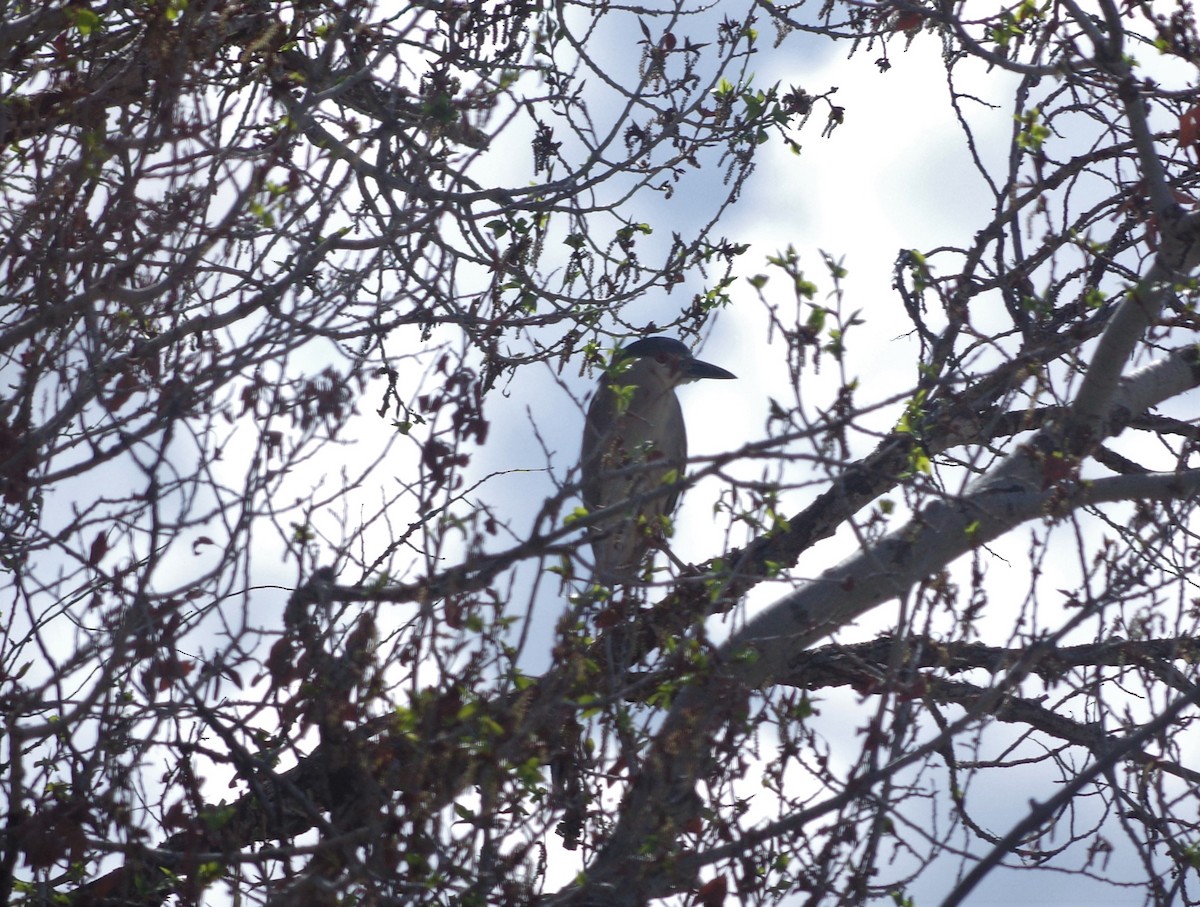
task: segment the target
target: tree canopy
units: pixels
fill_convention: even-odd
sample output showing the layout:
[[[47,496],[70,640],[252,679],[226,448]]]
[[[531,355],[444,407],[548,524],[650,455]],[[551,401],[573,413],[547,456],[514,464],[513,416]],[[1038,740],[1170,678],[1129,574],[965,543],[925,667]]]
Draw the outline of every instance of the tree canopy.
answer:
[[[1200,901],[1197,745],[1197,453],[1200,45],[1192,4],[1102,0],[667,3],[75,0],[0,5],[0,458],[4,623],[0,633],[0,890],[10,904],[365,903],[541,905],[961,903],[990,879],[1050,878],[1154,905]],[[586,400],[623,342],[659,333],[737,353],[742,406],[708,408],[687,474],[667,476],[684,501],[641,585],[593,585],[586,531],[604,518],[579,504],[578,445]],[[785,221],[750,226],[764,197],[821,182],[867,238],[889,213],[871,206],[862,169],[813,172],[813,147],[841,154],[856,111],[847,84],[883,84],[920,63],[940,73],[894,120],[861,132],[880,147],[931,130],[971,168],[973,189],[935,178],[925,200],[972,226],[931,246],[861,247],[892,275],[886,296],[856,289],[844,249],[804,247]]]

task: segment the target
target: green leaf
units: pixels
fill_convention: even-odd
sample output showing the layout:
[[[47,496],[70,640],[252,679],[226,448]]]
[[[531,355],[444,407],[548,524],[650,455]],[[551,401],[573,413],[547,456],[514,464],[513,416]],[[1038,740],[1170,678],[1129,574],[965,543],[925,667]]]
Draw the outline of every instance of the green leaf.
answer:
[[[909,465],[912,472],[928,475],[932,473],[932,463],[930,459],[923,449],[915,446],[909,455]]]
[[[569,526],[582,519],[586,518],[589,514],[588,508],[581,506],[577,506],[573,511],[565,516],[563,522],[563,526]]]
[[[632,402],[633,395],[637,389],[635,385],[628,385],[624,386],[611,384],[607,386],[613,394],[615,398],[616,409],[618,416],[623,415],[627,412]]]
[[[814,283],[805,279],[802,274],[798,274],[794,279],[794,289],[797,294],[807,299],[812,299],[815,295],[818,288]]]
[[[513,678],[514,685],[518,691],[522,691],[531,687],[536,683],[535,679],[527,675],[520,673],[516,673]]]
[[[100,29],[103,22],[95,12],[88,8],[73,6],[67,6],[65,10],[72,21],[72,25],[84,36],[89,36]]]

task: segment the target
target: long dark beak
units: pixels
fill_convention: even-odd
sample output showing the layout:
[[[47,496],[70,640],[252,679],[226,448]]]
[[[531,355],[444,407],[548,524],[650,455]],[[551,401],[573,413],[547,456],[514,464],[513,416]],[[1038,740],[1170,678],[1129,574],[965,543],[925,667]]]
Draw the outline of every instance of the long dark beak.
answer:
[[[692,380],[707,379],[736,379],[736,375],[718,366],[698,360],[693,359],[687,363],[686,368],[687,373]]]

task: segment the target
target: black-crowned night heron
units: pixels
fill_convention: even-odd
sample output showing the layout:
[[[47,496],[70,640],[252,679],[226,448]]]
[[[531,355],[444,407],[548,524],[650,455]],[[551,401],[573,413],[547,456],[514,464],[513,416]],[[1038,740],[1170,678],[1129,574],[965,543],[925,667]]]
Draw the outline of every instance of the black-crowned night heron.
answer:
[[[610,518],[590,527],[595,564],[594,580],[605,585],[638,584],[641,566],[652,543],[662,535],[663,524],[678,502],[679,489],[670,487],[682,479],[687,457],[686,429],[675,387],[704,378],[731,379],[737,377],[723,368],[695,359],[683,342],[667,337],[646,337],[616,351],[611,369],[602,377],[586,418],[581,453],[582,499],[591,513],[628,502]]]

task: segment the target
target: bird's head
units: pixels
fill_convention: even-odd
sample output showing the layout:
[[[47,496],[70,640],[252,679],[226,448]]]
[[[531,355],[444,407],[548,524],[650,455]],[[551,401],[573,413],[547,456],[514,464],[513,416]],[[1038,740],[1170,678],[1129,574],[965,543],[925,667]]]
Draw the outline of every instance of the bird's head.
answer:
[[[636,341],[617,350],[614,356],[614,363],[644,364],[650,366],[667,385],[676,386],[707,378],[724,379],[735,379],[734,374],[718,366],[696,359],[688,348],[679,340],[663,336],[651,336]]]

